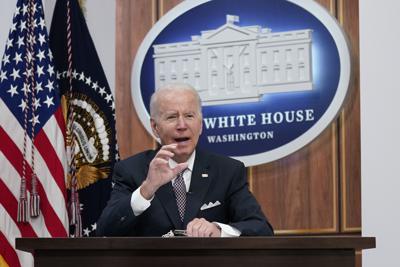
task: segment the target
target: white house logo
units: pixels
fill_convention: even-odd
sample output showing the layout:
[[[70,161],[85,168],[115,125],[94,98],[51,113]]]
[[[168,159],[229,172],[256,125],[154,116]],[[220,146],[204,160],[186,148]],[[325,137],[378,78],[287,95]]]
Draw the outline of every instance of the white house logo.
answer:
[[[240,159],[248,166],[264,163],[283,157],[299,149],[317,137],[330,123],[339,111],[347,93],[350,76],[350,55],[344,35],[337,23],[323,7],[313,1],[253,0],[236,0],[234,6],[230,0],[195,0],[185,1],[166,14],[149,32],[138,51],[132,71],[132,94],[136,110],[144,126],[151,133],[149,121],[149,99],[154,89],[171,82],[183,82],[191,84],[199,93],[203,104],[203,133],[199,141],[200,146],[213,151]]]
[[[240,20],[238,16],[227,15],[225,24],[214,30],[202,31],[200,35],[191,36],[192,41],[154,45],[155,88],[160,88],[163,84],[179,81],[191,84],[197,89],[204,105],[225,104],[258,100],[266,93],[287,92],[312,89],[311,60],[311,40],[312,30],[308,29],[282,32],[273,32],[268,28],[263,28],[259,25],[241,27],[234,24]]]

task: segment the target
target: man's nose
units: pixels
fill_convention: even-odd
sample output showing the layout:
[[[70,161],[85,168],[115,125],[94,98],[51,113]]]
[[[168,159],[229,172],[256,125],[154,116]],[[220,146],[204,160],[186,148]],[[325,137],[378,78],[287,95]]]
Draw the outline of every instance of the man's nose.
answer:
[[[186,121],[185,120],[183,116],[180,116],[177,121],[177,129],[186,129],[187,127]]]

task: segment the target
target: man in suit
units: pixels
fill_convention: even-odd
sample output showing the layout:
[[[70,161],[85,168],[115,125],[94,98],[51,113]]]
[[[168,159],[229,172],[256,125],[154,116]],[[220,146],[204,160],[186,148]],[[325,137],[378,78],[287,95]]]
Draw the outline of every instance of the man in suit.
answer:
[[[154,134],[160,141],[161,147],[157,150],[146,151],[121,161],[115,165],[113,176],[114,187],[109,201],[97,223],[97,236],[161,236],[174,229],[186,230],[186,235],[194,237],[224,237],[246,235],[273,235],[273,231],[256,200],[248,189],[245,167],[242,162],[223,156],[203,151],[196,147],[202,130],[202,123],[201,102],[196,90],[186,84],[170,84],[156,91],[151,98],[150,103],[151,126]]]

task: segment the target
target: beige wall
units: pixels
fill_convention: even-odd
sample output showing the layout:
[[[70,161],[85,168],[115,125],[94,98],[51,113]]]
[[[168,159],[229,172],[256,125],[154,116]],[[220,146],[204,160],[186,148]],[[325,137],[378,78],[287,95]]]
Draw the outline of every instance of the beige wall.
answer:
[[[362,222],[363,236],[377,236],[377,248],[363,252],[363,266],[370,267],[378,266],[393,267],[400,266],[400,259],[398,255],[400,232],[400,132],[400,84],[399,80],[400,74],[400,32],[399,28],[400,22],[400,0],[386,0],[382,1],[370,0],[360,0],[361,72],[361,126],[362,162]]]

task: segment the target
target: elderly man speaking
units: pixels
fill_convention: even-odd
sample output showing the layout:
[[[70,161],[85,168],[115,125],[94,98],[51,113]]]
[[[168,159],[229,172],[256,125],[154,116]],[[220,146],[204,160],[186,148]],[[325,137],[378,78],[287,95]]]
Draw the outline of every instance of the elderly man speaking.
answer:
[[[203,151],[197,145],[202,128],[201,100],[196,90],[187,84],[170,84],[155,91],[150,100],[150,120],[153,133],[160,141],[160,147],[156,150],[145,151],[117,163],[114,168],[113,179],[114,185],[110,199],[97,223],[97,236],[161,236],[171,231],[178,230],[188,236],[195,237],[224,237],[266,235],[273,235],[273,230],[253,195],[249,191],[243,163],[228,157]]]

